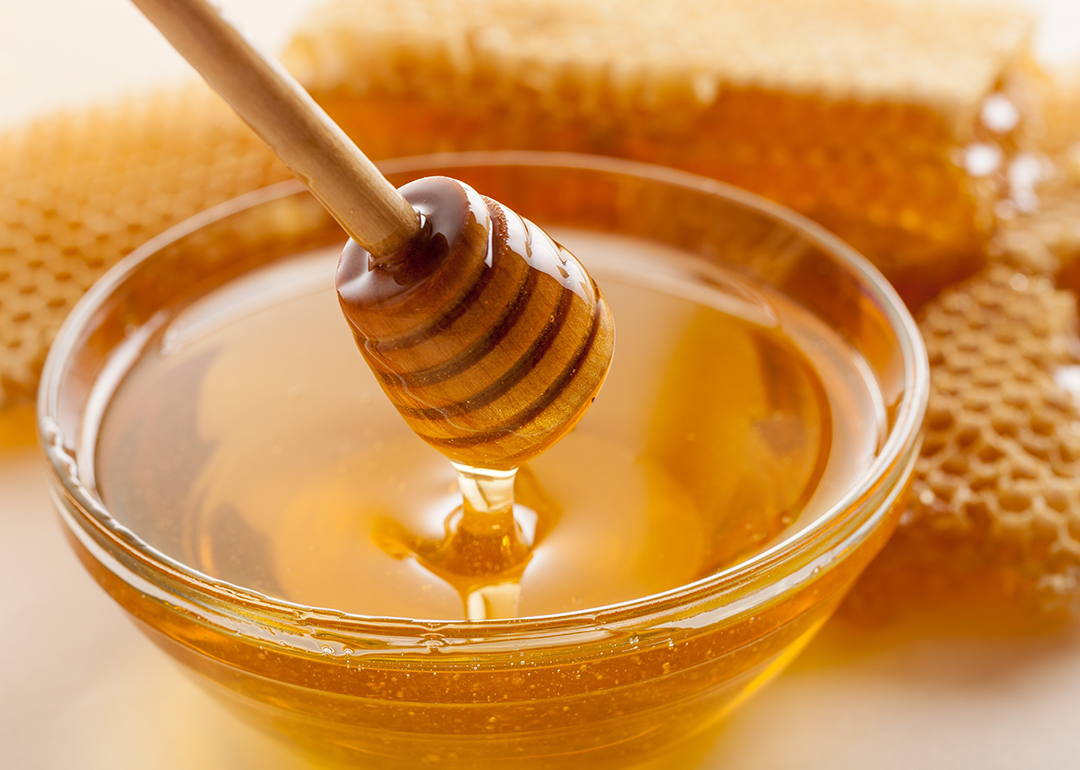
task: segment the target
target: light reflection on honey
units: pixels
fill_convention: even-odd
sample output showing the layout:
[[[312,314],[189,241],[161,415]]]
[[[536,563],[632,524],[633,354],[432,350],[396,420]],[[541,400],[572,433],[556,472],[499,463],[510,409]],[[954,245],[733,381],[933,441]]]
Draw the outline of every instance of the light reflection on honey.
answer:
[[[468,579],[436,566],[434,554],[460,498],[449,462],[414,436],[391,408],[354,350],[323,278],[331,274],[333,253],[292,261],[264,270],[199,301],[164,330],[120,388],[103,423],[98,455],[99,487],[118,518],[155,546],[207,574],[289,601],[374,616],[461,619]],[[804,526],[827,509],[867,466],[877,450],[880,406],[856,361],[833,333],[790,304],[729,275],[697,276],[674,257],[665,271],[652,267],[656,254],[630,240],[566,231],[559,237],[580,243],[591,270],[598,271],[620,320],[620,352],[604,391],[583,423],[553,449],[527,465],[517,489],[519,521],[536,541],[521,582],[520,615],[535,616],[605,606],[683,586],[760,550],[792,527]]]

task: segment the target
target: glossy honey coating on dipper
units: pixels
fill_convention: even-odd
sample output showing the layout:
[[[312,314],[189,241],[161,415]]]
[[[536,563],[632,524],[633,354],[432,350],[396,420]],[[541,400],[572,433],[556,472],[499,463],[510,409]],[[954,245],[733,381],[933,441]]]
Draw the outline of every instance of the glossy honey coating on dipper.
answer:
[[[598,391],[609,367],[614,344],[614,327],[610,309],[599,290],[579,261],[531,222],[455,180],[435,176],[408,184],[400,191],[423,218],[422,235],[406,250],[379,260],[351,240],[344,250],[336,278],[339,298],[360,349],[391,401],[417,434],[459,465],[497,469],[517,467],[550,447],[581,418]]]

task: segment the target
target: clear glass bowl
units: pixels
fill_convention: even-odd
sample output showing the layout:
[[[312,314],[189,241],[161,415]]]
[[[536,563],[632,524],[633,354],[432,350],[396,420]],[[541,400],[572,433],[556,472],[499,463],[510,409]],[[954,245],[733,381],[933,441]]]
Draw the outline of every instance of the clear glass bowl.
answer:
[[[111,516],[94,483],[94,420],[129,363],[113,355],[123,341],[166,311],[271,260],[342,241],[340,229],[295,182],[268,188],[203,213],[144,245],[94,286],[64,324],[46,363],[39,399],[39,429],[52,489],[71,544],[88,570],[152,640],[199,676],[198,680],[242,714],[322,761],[392,769],[436,761],[443,767],[615,767],[632,764],[700,732],[784,666],[819,628],[897,524],[918,450],[928,388],[928,367],[918,330],[894,291],[864,259],[821,228],[774,204],[708,179],[647,165],[583,156],[536,153],[478,153],[405,159],[381,165],[395,185],[434,173],[457,177],[542,225],[563,225],[649,238],[742,273],[785,294],[838,331],[865,360],[884,396],[886,423],[880,451],[870,467],[826,514],[741,563],[674,590],[598,609],[544,617],[474,623],[367,617],[288,603],[205,575],[157,550]]]

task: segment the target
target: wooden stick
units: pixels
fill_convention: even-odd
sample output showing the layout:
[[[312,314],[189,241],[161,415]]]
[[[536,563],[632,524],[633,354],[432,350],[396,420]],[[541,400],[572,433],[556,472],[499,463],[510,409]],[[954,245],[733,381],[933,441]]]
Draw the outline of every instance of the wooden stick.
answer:
[[[400,250],[416,236],[420,229],[419,215],[357,147],[277,61],[258,50],[205,0],[132,0],[139,9],[202,76],[259,135],[268,146],[312,192],[354,240],[377,257],[388,256]]]

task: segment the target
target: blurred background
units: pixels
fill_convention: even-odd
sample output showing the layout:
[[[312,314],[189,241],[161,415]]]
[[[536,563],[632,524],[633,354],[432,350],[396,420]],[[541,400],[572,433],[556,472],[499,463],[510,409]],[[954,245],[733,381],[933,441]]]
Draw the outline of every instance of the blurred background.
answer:
[[[186,64],[127,0],[3,0],[0,4],[0,128],[25,118],[54,108],[82,106],[130,90],[186,81],[194,77]],[[260,44],[271,51],[280,52],[297,22],[322,0],[219,0],[219,5]],[[1027,0],[1026,4],[1038,15],[1034,44],[1041,62],[1050,65],[1080,64],[1080,3],[1075,0]],[[992,2],[996,0],[966,0],[973,3]]]

